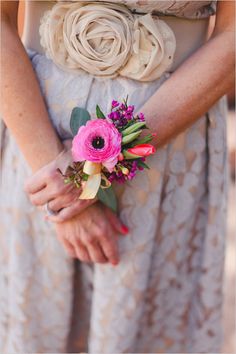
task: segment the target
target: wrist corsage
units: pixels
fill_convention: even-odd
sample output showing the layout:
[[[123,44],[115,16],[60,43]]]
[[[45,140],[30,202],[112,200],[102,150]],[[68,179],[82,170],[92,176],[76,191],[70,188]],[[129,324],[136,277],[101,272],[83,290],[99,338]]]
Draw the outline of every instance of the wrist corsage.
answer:
[[[96,197],[116,212],[117,204],[115,195],[111,185],[113,181],[123,183],[134,178],[137,171],[148,167],[145,161],[146,157],[155,153],[155,147],[149,143],[153,138],[153,134],[149,134],[143,137],[140,136],[144,129],[147,129],[144,115],[141,113],[134,115],[134,106],[128,105],[127,99],[120,103],[114,100],[111,102],[111,110],[109,114],[105,115],[97,104],[96,109],[96,113],[97,119],[92,119],[88,111],[82,108],[76,107],[73,110],[71,115],[70,126],[74,137],[72,143],[72,156],[73,164],[68,167],[64,175],[65,183],[74,183],[77,187],[82,189],[79,199],[92,199]]]

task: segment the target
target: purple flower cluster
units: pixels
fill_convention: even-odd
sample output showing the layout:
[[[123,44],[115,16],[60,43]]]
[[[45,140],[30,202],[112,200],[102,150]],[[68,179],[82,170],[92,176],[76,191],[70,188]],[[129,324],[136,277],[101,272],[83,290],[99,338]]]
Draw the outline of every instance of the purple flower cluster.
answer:
[[[133,160],[131,169],[127,177],[129,179],[127,180],[132,180],[135,176],[138,168],[137,161],[134,161]]]
[[[119,106],[120,105],[118,101],[114,100],[112,100],[112,108],[115,108]]]
[[[113,100],[111,106],[111,112],[108,114],[107,118],[112,121],[112,122],[116,127],[118,129],[124,129],[127,124],[132,120],[137,121],[145,121],[144,113],[140,113],[136,116],[134,116],[134,107],[135,106],[131,105],[128,106],[126,102],[122,103],[117,102],[119,101]]]
[[[144,122],[145,121],[145,117],[143,113],[141,111],[141,114],[140,112],[138,116],[139,120],[140,121]]]
[[[138,122],[145,122],[145,117],[143,113],[140,113],[134,116],[134,112],[135,106],[127,104],[127,99],[121,103],[115,100],[112,101],[111,106],[111,112],[107,116],[107,120],[114,124],[115,127],[121,132],[128,126],[133,123]],[[127,180],[131,180],[136,176],[137,170],[143,170],[143,166],[142,168],[137,160],[134,161],[122,159],[120,159],[116,166],[113,172],[106,176],[110,182],[116,181],[119,183],[123,183],[127,181]],[[145,162],[145,157],[139,159],[139,160]]]
[[[113,171],[108,178],[109,181],[111,182],[116,181],[121,184],[127,181],[127,180],[131,180],[135,177],[138,170],[143,170],[143,167],[139,166],[137,161],[129,161],[131,162],[125,161],[121,161],[123,162],[119,162],[117,165],[116,171]],[[122,170],[123,168],[127,169],[129,172],[126,174],[124,174]],[[140,160],[145,161],[145,157]]]
[[[112,183],[113,181],[117,181],[119,183],[124,183],[126,180],[125,175],[123,175],[122,171],[117,171],[119,172],[112,172],[108,178],[108,180]]]

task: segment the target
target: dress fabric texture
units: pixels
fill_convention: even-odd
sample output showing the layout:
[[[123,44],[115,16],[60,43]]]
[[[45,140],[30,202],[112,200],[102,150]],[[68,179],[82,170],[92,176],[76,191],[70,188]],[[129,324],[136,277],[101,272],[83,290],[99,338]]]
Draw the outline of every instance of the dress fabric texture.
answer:
[[[208,353],[219,352],[222,338],[221,320],[222,286],[224,259],[226,193],[227,177],[226,130],[225,122],[227,105],[225,95],[194,124],[149,158],[150,170],[138,174],[134,180],[115,188],[119,201],[120,217],[130,230],[130,235],[119,238],[120,262],[118,266],[96,264],[91,265],[71,260],[65,253],[58,241],[52,225],[44,220],[44,213],[31,205],[23,189],[24,182],[30,171],[9,131],[2,124],[1,139],[2,164],[1,168],[0,279],[0,353],[67,352],[116,353],[173,353]],[[101,79],[84,72],[74,73],[64,72],[44,55],[30,51],[29,55],[44,95],[50,117],[61,138],[70,137],[69,121],[70,113],[74,106],[86,107],[90,112],[94,112],[97,102],[105,112],[109,110],[111,99],[123,99],[128,93],[130,104],[135,104],[137,111],[169,77],[171,73],[164,73],[161,78],[152,82],[144,83],[120,77],[113,79]],[[177,14],[185,5],[191,15],[191,6],[205,2],[165,1],[166,6],[172,6]],[[208,15],[211,15],[212,7],[208,4]]]

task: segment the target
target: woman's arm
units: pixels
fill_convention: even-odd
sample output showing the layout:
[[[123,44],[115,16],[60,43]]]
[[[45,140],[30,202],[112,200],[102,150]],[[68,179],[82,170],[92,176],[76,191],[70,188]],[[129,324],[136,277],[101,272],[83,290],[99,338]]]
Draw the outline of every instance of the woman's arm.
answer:
[[[37,180],[38,184],[36,188],[32,187],[35,193],[47,186],[47,199],[41,194],[40,203],[36,200],[36,205],[43,205],[48,201],[52,199],[56,199],[61,201],[59,208],[60,209],[78,198],[78,189],[65,185],[62,177],[57,170],[60,163],[63,163],[63,157],[60,153],[64,148],[57,135],[50,121],[37,79],[30,61],[18,35],[17,30],[17,21],[18,1],[2,1],[1,6],[1,71],[2,75],[1,80],[1,114],[12,135],[13,135],[18,145],[26,160],[34,172],[39,169],[44,171]],[[76,211],[81,210],[90,204],[85,202],[82,206],[77,200],[76,205]],[[53,186],[50,185],[49,181],[53,181]],[[49,164],[50,168],[44,168]]]
[[[17,32],[17,19],[18,1],[1,1],[1,70],[2,74],[1,81],[1,92],[2,96],[1,105],[1,114],[6,124],[16,140],[20,149],[31,168],[35,171],[54,159],[63,149],[62,145],[49,119],[48,115],[32,65],[25,51]]]
[[[234,1],[219,1],[217,9],[216,25],[210,40],[185,61],[144,105],[141,110],[145,115],[149,126],[153,131],[157,133],[156,143],[159,148],[183,131],[192,124],[200,117],[222,96],[231,88],[234,83],[234,59],[235,55],[234,50]]]

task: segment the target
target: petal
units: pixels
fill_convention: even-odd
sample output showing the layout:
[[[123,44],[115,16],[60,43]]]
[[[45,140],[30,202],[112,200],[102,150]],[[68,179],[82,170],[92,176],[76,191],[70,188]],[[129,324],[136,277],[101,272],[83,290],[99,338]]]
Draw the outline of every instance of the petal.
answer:
[[[149,144],[140,144],[142,145],[138,145],[132,148],[127,149],[127,150],[129,153],[145,157],[155,153],[156,151],[155,147],[153,145]]]
[[[109,172],[111,173],[113,171],[114,167],[118,161],[118,158],[117,157],[109,160],[107,160],[102,163],[104,167],[106,167]]]

